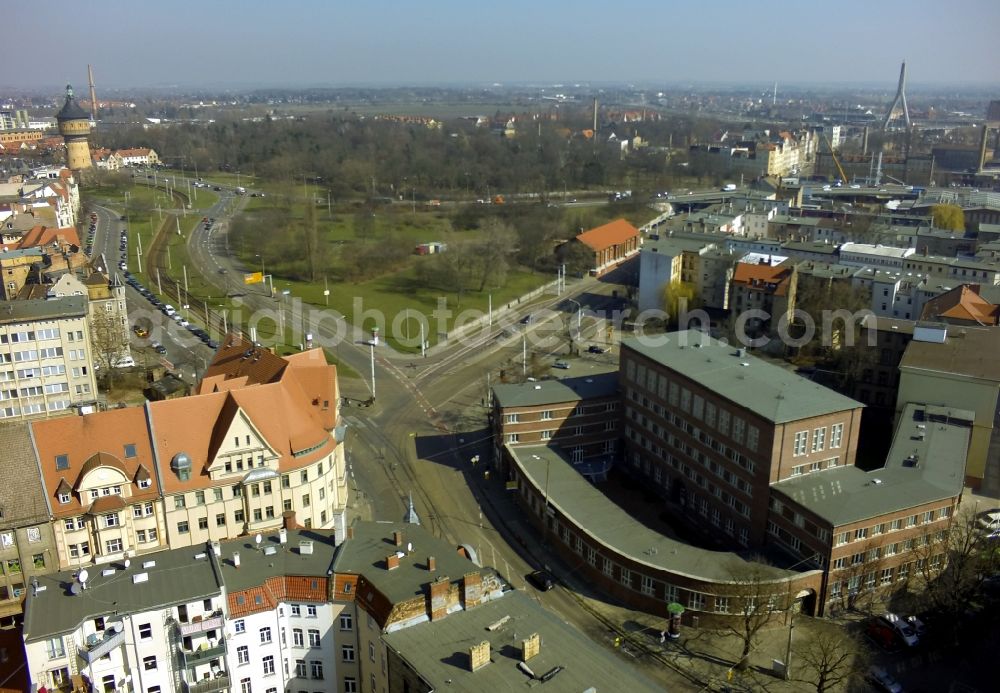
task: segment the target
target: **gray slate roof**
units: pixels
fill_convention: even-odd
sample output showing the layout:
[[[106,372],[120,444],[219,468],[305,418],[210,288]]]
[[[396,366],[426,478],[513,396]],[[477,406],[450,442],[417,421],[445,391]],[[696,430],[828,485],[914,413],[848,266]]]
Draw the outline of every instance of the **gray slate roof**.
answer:
[[[15,301],[6,301],[0,309],[0,324],[17,323],[64,318],[82,317],[86,315],[88,298],[84,296],[69,296],[50,300],[42,299],[34,299]]]
[[[662,364],[740,406],[774,423],[783,423],[861,407],[861,403],[795,374],[785,369],[750,355],[736,356],[736,348],[694,330],[688,330],[662,335],[626,338],[621,341],[623,349],[630,349]]]
[[[3,518],[0,522],[1,527],[19,527],[39,523],[47,523],[51,515],[45,501],[46,494],[42,486],[40,472],[32,441],[30,428],[27,423],[0,423],[0,450],[2,450],[2,466],[4,473],[4,482],[0,486],[0,507],[3,511]]]
[[[606,691],[652,692],[662,690],[637,672],[636,667],[596,645],[581,632],[565,623],[548,610],[541,608],[523,592],[512,591],[499,598],[469,610],[453,613],[438,621],[424,623],[386,634],[383,640],[394,650],[437,691],[480,691],[492,693],[526,690],[537,684],[547,693],[580,693],[587,690]],[[519,669],[521,641],[534,633],[539,634],[541,641],[540,653],[526,663],[537,678],[559,665],[565,668],[547,682],[533,681]],[[491,661],[475,672],[470,671],[468,649],[487,640],[491,646]],[[502,626],[492,631],[486,629],[506,617],[510,617]]]
[[[777,482],[771,487],[829,522],[835,527],[959,495],[962,491],[967,450],[974,412],[910,403],[904,408],[885,466],[868,472],[851,466],[807,474]]]

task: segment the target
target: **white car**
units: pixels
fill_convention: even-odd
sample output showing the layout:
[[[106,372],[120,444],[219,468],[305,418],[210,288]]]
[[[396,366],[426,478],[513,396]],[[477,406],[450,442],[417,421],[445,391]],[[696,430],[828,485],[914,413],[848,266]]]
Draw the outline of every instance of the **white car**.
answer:
[[[177,312],[172,305],[165,304],[162,309],[164,313],[171,316]]]
[[[980,513],[976,517],[976,525],[979,530],[992,538],[1000,536],[1000,509],[993,509]]]
[[[915,647],[919,642],[919,638],[914,630],[908,622],[896,614],[889,612],[881,616],[881,619],[890,625],[903,643],[909,647]]]

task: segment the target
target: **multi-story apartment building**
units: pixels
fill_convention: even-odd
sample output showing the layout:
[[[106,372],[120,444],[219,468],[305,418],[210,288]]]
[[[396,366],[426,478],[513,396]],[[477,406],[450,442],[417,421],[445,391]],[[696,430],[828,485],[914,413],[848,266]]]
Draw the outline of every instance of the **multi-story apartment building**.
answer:
[[[336,368],[327,364],[320,349],[280,358],[236,337],[229,337],[217,352],[194,396],[148,403],[142,407],[122,409],[35,423],[32,429],[35,451],[54,525],[60,565],[66,567],[109,562],[171,546],[197,545],[290,524],[343,531],[347,489]]]
[[[24,642],[32,685],[63,688],[73,684],[83,690],[203,693],[226,692],[395,693],[428,691],[427,682],[448,679],[485,682],[481,690],[497,690],[523,684],[525,674],[515,667],[495,667],[484,673],[464,659],[426,660],[428,643],[469,652],[491,639],[497,648],[510,641],[514,629],[502,627],[513,618],[525,639],[539,632],[543,651],[525,655],[536,664],[552,659],[543,649],[563,640],[590,666],[568,666],[563,679],[582,691],[584,683],[610,689],[621,683],[631,690],[655,690],[645,679],[553,617],[510,590],[493,570],[479,568],[451,545],[412,524],[363,522],[350,527],[339,543],[330,531],[284,529],[238,540],[170,550],[91,571],[42,576],[30,589],[25,607]],[[485,607],[511,599],[512,618]],[[446,640],[439,639],[440,622],[452,622],[458,629]],[[417,640],[399,635],[410,630]],[[466,619],[478,625],[472,633]]]
[[[777,329],[781,320],[790,323],[795,307],[797,284],[797,271],[794,263],[790,260],[774,266],[765,261],[754,264],[742,262],[736,263],[729,285],[729,308],[736,321],[743,320],[748,333]]]
[[[93,341],[94,357],[100,367],[109,368],[131,359],[130,344],[130,331],[124,285],[116,272],[109,277],[104,271],[92,269],[82,278],[68,272],[59,277],[48,290],[48,295],[57,297],[79,295],[86,295],[88,299],[88,320]]]
[[[0,447],[3,451],[4,484],[0,488],[0,627],[12,625],[20,615],[25,588],[35,576],[55,571],[59,568],[51,524],[39,478],[28,425],[23,422],[0,423]]]
[[[92,406],[97,392],[94,374],[90,330],[87,321],[87,297],[72,296],[51,300],[29,300],[6,302],[0,309],[0,419],[25,419],[66,414],[70,408]]]
[[[661,490],[673,508],[691,517],[694,512],[714,531],[743,546],[759,547],[766,543],[769,485],[807,470],[853,465],[862,408],[862,404],[696,331],[673,332],[651,345],[648,339],[631,338],[622,341],[620,370],[626,467]]]

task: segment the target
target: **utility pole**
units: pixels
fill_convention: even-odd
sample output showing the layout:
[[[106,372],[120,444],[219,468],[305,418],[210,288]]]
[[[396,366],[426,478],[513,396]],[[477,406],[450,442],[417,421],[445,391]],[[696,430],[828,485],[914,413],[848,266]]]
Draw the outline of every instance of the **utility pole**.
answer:
[[[527,365],[526,356],[526,334],[522,334],[522,375],[526,377],[526,363]]]
[[[426,345],[424,329],[423,321],[420,321],[421,339],[421,351],[422,357],[426,357]]]
[[[371,365],[371,380],[372,400],[375,401],[375,394],[376,390],[375,385],[375,370],[374,347],[374,343],[370,343]]]
[[[489,294],[488,297],[489,302],[488,304],[489,324],[489,328],[492,328],[493,322],[492,299],[492,294]]]
[[[159,269],[157,267],[156,274],[157,284],[158,290],[158,294],[163,295],[162,286],[161,282]]]

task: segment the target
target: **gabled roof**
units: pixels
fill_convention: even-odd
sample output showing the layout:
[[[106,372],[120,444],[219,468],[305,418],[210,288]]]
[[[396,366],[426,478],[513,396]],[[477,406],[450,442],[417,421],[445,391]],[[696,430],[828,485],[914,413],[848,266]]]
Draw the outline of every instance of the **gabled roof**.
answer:
[[[628,239],[638,237],[640,232],[625,219],[617,219],[613,221],[586,231],[576,236],[577,240],[594,250],[599,251],[623,243]]]
[[[63,483],[77,490],[83,476],[97,468],[104,466],[116,469],[129,480],[134,480],[140,465],[152,469],[153,453],[144,408],[132,407],[105,411],[81,416],[69,416],[32,422],[32,433],[43,482],[53,514],[58,517],[76,515],[87,510],[90,504],[88,498],[82,503],[75,493],[69,503],[63,504],[58,501],[58,490]],[[155,476],[149,488],[140,490],[136,484],[131,490],[132,500],[157,497],[160,491]],[[68,468],[57,469],[57,456],[66,455]],[[125,444],[135,445],[135,457],[125,457]]]
[[[963,284],[929,301],[924,308],[921,315],[921,320],[941,320],[975,324],[985,326],[995,326],[1000,324],[1000,306],[991,303],[979,295],[980,288],[978,284]]]
[[[271,383],[278,379],[288,366],[288,361],[261,347],[255,345],[241,335],[231,333],[223,340],[203,376],[202,380],[197,389],[197,393],[210,392],[220,389],[219,380],[228,380],[234,378],[246,377],[245,384]]]
[[[731,282],[733,284],[745,285],[748,289],[773,292],[777,296],[782,296],[787,294],[792,273],[792,267],[785,263],[774,266],[766,263],[753,264],[740,262],[736,264]]]

